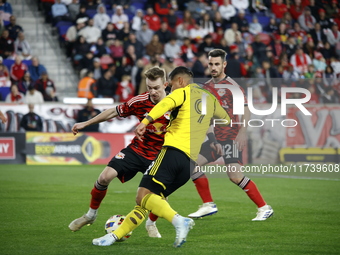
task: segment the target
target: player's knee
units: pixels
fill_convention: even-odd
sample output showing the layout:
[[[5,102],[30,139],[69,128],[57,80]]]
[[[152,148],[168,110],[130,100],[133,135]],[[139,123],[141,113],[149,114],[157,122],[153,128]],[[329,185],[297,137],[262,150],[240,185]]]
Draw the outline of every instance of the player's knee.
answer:
[[[242,178],[236,178],[230,177],[232,178],[229,178],[231,182],[232,182],[237,185],[241,182]]]

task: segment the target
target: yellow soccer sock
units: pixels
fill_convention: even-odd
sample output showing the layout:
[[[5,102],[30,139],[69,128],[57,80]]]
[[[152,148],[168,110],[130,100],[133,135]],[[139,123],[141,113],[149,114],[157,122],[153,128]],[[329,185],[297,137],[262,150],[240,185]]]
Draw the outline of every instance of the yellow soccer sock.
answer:
[[[118,240],[125,236],[128,233],[132,231],[138,227],[144,220],[145,219],[148,212],[147,210],[139,206],[135,206],[135,208],[128,214],[123,222],[113,233],[117,236]]]
[[[154,214],[160,217],[162,217],[169,221],[171,224],[173,218],[177,213],[177,212],[173,210],[167,201],[160,196],[155,194],[148,194],[143,198],[141,203],[142,207],[150,211]]]

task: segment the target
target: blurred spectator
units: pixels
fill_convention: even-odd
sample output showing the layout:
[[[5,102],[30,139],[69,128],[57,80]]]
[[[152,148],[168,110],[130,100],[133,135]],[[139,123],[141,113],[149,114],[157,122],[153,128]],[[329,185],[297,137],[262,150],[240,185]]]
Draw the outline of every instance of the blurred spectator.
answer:
[[[335,48],[336,51],[338,56],[340,56],[340,32],[337,23],[333,23],[331,29],[327,29],[325,33],[327,38],[327,40],[331,46]]]
[[[257,12],[261,12],[268,11],[266,10],[271,7],[270,6],[271,1],[269,0],[251,0],[252,4],[252,8]]]
[[[25,98],[24,94],[20,93],[16,84],[12,84],[10,90],[10,92],[7,96],[5,102],[8,103],[25,103]]]
[[[325,92],[326,93],[322,94],[321,99],[320,101],[325,104],[334,104],[339,102],[338,98],[336,96],[334,91],[332,87],[326,87]]]
[[[111,22],[115,25],[115,27],[119,30],[123,29],[124,25],[125,22],[129,22],[128,16],[125,14],[124,13],[123,7],[119,5],[117,5],[115,11],[115,12],[112,16]]]
[[[124,22],[123,27],[123,29],[119,30],[119,32],[117,36],[118,36],[117,38],[122,41],[124,42],[124,41],[128,40],[128,38],[130,34],[131,33],[132,33],[130,26],[130,23],[128,22]]]
[[[208,15],[209,13],[210,19],[211,20],[213,20],[215,17],[217,12],[219,12],[219,4],[215,1],[211,3],[211,6],[210,10],[207,10]]]
[[[133,85],[135,89],[135,95],[138,95],[139,87],[140,89],[141,80],[141,76],[144,66],[144,61],[142,59],[138,59],[134,67],[132,68],[131,73],[131,80]],[[171,70],[173,70],[172,68]]]
[[[87,19],[88,18],[79,18],[76,22],[76,24],[72,26],[69,27],[66,33],[65,37],[65,41],[66,53],[67,57],[71,57],[72,55],[73,50],[75,46],[77,38],[78,38],[78,32],[83,28],[86,26],[85,23]]]
[[[185,11],[184,9],[183,16],[183,23],[185,22],[189,24],[189,29],[190,29],[195,25],[196,21],[193,17],[191,13],[187,8]]]
[[[97,96],[101,98],[114,98],[116,92],[117,86],[116,82],[113,82],[113,75],[111,71],[110,70],[106,70],[104,74],[97,82]]]
[[[5,27],[3,19],[1,18],[1,14],[0,17],[0,35],[2,35],[2,33],[5,29]]]
[[[312,28],[309,33],[310,33],[311,37],[313,38],[314,44],[320,47],[321,45],[323,48],[323,44],[327,39],[327,38],[322,29],[320,24],[318,23],[316,23],[313,30]]]
[[[275,1],[271,6],[271,10],[272,12],[278,20],[282,19],[285,13],[288,12],[287,4],[283,3],[283,0],[275,0]]]
[[[52,6],[51,8],[51,12],[53,17],[53,22],[54,26],[57,22],[64,20],[62,21],[71,21],[73,20],[69,17],[68,10],[65,4],[60,2],[62,1],[60,0],[55,0],[55,2]]]
[[[258,18],[255,16],[253,17],[253,21],[254,22],[250,23],[249,30],[249,32],[254,35],[258,34],[262,32],[262,25],[258,22]]]
[[[226,27],[226,23],[227,23],[222,17],[220,13],[221,12],[216,12],[214,19],[212,20],[213,22],[214,27],[214,31],[216,31],[220,29],[224,30]]]
[[[317,19],[318,21],[319,16],[318,11],[319,11],[321,6],[319,5],[319,1],[316,5],[315,0],[308,0],[309,4],[308,7],[309,7],[311,11],[311,15]],[[307,4],[306,1],[305,3]]]
[[[161,21],[158,15],[154,14],[153,8],[149,7],[148,9],[147,7],[147,12],[145,16],[144,15],[144,20],[148,23],[149,27],[151,30],[155,31],[159,30],[161,25]]]
[[[105,43],[110,40],[115,40],[117,38],[118,30],[115,29],[113,24],[112,23],[108,23],[106,28],[103,30],[102,31],[102,37]]]
[[[327,40],[324,44],[324,47],[320,49],[320,51],[327,62],[333,55],[334,57],[334,51],[331,47],[330,43]]]
[[[96,10],[98,5],[98,3],[102,2],[99,0],[88,0],[83,2],[87,3],[86,4],[86,9],[91,10]]]
[[[135,54],[136,52],[137,59],[141,58],[145,55],[144,54],[145,49],[142,43],[136,38],[136,34],[133,32],[131,32],[128,37],[128,40],[124,42],[124,49],[126,50],[129,45],[133,45],[135,49]]]
[[[206,54],[204,52],[200,52],[197,54],[197,58],[193,65],[192,69],[191,69],[194,75],[195,79],[198,78],[206,78],[209,73],[209,71],[207,67],[208,62]]]
[[[230,54],[227,62],[228,68],[226,68],[226,75],[231,77],[232,78],[237,78],[244,77],[247,73],[247,72],[243,65],[239,60],[239,56],[237,52],[234,52]]]
[[[143,21],[142,24],[142,26],[140,30],[136,32],[136,36],[137,40],[141,42],[144,47],[148,44],[149,44],[151,40],[154,33],[150,28],[149,30],[148,23],[145,21]]]
[[[285,45],[285,52],[287,53],[289,60],[291,57],[295,52],[297,47],[296,42],[296,41],[295,37],[291,36],[290,36],[287,41]]]
[[[235,41],[236,37],[236,35],[241,36],[242,36],[240,31],[238,31],[238,27],[237,23],[232,23],[231,26],[231,28],[229,28],[225,31],[224,35],[224,39],[226,39],[226,40],[228,44],[228,45],[232,45]]]
[[[92,43],[96,43],[98,39],[101,35],[101,30],[98,28],[94,26],[94,21],[95,20],[91,19],[88,21],[88,25],[85,28],[81,29],[78,33],[79,36],[83,36],[85,38],[86,42],[91,44]]]
[[[213,23],[210,19],[210,17],[208,13],[206,13],[202,16],[204,17],[200,20],[200,24],[203,30],[205,30],[206,35],[207,34],[211,34],[214,33],[214,27]]]
[[[332,58],[331,56],[330,63],[330,64],[333,69],[335,74],[338,75],[340,74],[340,62],[337,58],[333,56]],[[339,81],[340,83],[340,80]]]
[[[127,10],[128,8],[129,10],[129,8],[131,4],[130,5],[130,0],[106,0],[106,4],[107,3],[112,5],[112,9],[116,9],[116,7],[120,5],[120,6],[124,6],[122,7]]]
[[[49,79],[48,75],[46,71],[43,71],[41,74],[40,78],[36,81],[34,86],[36,90],[41,92],[45,101],[58,101],[58,99],[55,94],[56,93],[56,89],[53,81]]]
[[[176,27],[181,21],[177,15],[176,14],[174,9],[172,7],[169,11],[169,13],[164,19],[165,22],[167,22],[169,31],[173,34],[176,32]]]
[[[327,11],[327,15],[330,19],[331,18],[337,17],[335,16],[339,14],[339,4],[338,0],[329,0],[330,4],[325,5],[326,11]]]
[[[4,30],[0,39],[0,56],[1,56],[5,59],[12,56],[14,52],[14,42],[9,36],[9,32],[8,30]]]
[[[148,45],[146,45],[146,54],[151,57],[152,57],[158,54],[163,54],[164,50],[164,46],[163,45],[159,40],[159,36],[156,34],[155,33],[152,37],[152,39]]]
[[[315,91],[315,89],[313,85],[309,85],[309,87],[307,88],[309,91],[311,95],[311,97],[309,101],[308,100],[307,104],[317,104],[321,103],[319,101],[319,96]]]
[[[249,24],[246,18],[245,17],[245,12],[244,10],[240,10],[238,14],[238,15],[235,16],[234,23],[235,21],[238,25],[238,29],[243,33],[244,32],[248,32],[249,28]]]
[[[100,59],[98,58],[94,58],[93,61],[93,69],[90,70],[94,73],[92,75],[93,79],[97,80],[102,77],[103,72],[103,68],[101,66]]]
[[[6,13],[10,14],[14,13],[12,12],[12,8],[11,4],[6,1],[8,0],[0,0],[0,11]]]
[[[8,71],[5,65],[1,63],[0,66],[0,87],[10,87],[11,85],[10,76]]]
[[[295,24],[294,22],[294,28],[290,33],[290,35],[294,36],[296,38],[297,42],[298,46],[299,45],[306,42],[307,40],[307,35],[306,31],[302,30],[301,27],[297,21]]]
[[[274,34],[274,40],[271,41],[270,45],[273,52],[274,57],[277,59],[279,59],[280,55],[284,52],[285,48],[285,47],[281,40],[281,36],[276,34],[275,36]]]
[[[122,81],[120,82],[118,82],[116,93],[116,98],[117,102],[128,102],[135,94],[135,90],[131,81],[131,77],[128,75],[123,75],[122,77]]]
[[[190,0],[187,4],[187,10],[191,13],[192,17],[196,20],[201,18],[201,14],[205,12],[205,5],[202,1],[198,0]]]
[[[70,18],[74,21],[78,20],[77,19],[77,15],[79,14],[80,10],[80,5],[79,0],[72,0],[72,2],[66,7],[68,7],[68,11]]]
[[[303,50],[312,60],[314,57],[314,55],[316,48],[314,44],[313,39],[310,37],[308,37],[307,41],[303,46]]]
[[[172,70],[178,66],[174,63],[174,58],[168,57],[167,56],[164,62],[161,67],[165,70],[166,74],[167,78],[168,77]]]
[[[135,31],[138,31],[142,29],[143,16],[144,14],[142,9],[138,9],[135,14],[135,15],[132,20],[131,28]]]
[[[28,70],[32,79],[34,82],[39,79],[43,72],[47,72],[46,67],[41,64],[40,64],[38,59],[37,57],[33,57],[32,60],[32,64],[28,66]]]
[[[165,44],[170,41],[171,37],[172,37],[172,33],[168,30],[168,24],[166,22],[162,22],[161,24],[161,28],[155,32],[159,37],[159,41],[163,44]]]
[[[20,123],[20,127],[21,127],[27,131],[42,131],[43,129],[43,123],[42,119],[39,115],[34,112],[34,104],[30,104],[32,103],[28,104],[29,111],[30,112],[24,115],[23,116]]]
[[[93,52],[89,51],[88,51],[85,56],[85,57],[82,58],[79,62],[79,70],[83,71],[84,70],[89,70],[93,69],[93,62],[94,56]]]
[[[81,98],[86,98],[91,99],[97,96],[97,88],[96,81],[93,77],[93,71],[91,70],[89,70],[83,78],[79,81],[78,86],[78,92],[77,96]]]
[[[285,85],[289,87],[291,87],[293,83],[297,82],[299,79],[299,73],[294,69],[293,65],[289,64],[288,69],[283,71],[283,80]]]
[[[184,40],[184,38],[189,38],[190,34],[190,26],[188,22],[183,22],[177,26],[176,29],[176,35],[179,41],[180,40]]]
[[[78,111],[76,122],[82,122],[87,121],[90,119],[91,119],[97,115],[101,113],[100,112],[99,110],[94,108],[92,101],[92,99],[88,99],[88,100],[86,104],[82,110]],[[82,132],[99,132],[99,124],[95,124],[87,126],[83,130],[82,128]]]
[[[203,52],[207,54],[212,50],[215,48],[216,48],[216,46],[213,42],[212,37],[210,34],[208,34],[204,37],[204,41],[200,44],[199,44],[198,48],[198,52]]]
[[[23,32],[23,31],[22,27],[16,24],[16,18],[13,14],[10,18],[10,22],[7,26],[6,24],[6,28],[9,32],[9,37],[15,41],[17,38],[19,32]]]
[[[281,36],[280,37],[283,43],[286,43],[288,39],[289,35],[287,27],[288,26],[284,23],[280,23],[279,26],[278,31],[275,33]]]
[[[25,36],[23,32],[19,32],[16,40],[14,43],[14,51],[16,55],[18,55],[22,56],[24,60],[28,60],[31,59],[31,48],[29,43],[25,38]]]
[[[104,43],[103,39],[100,37],[99,37],[96,43],[97,44],[92,44],[91,48],[90,46],[90,51],[93,52],[95,58],[96,57],[101,58],[103,56],[109,54],[109,50]]]
[[[308,70],[304,75],[306,79],[313,79],[315,74],[315,68],[313,64],[309,64],[311,65],[308,65]]]
[[[321,25],[321,29],[326,29],[331,28],[332,23],[331,22],[326,16],[325,10],[321,8],[321,10],[320,8],[318,12],[319,16],[319,19],[318,17],[317,22]]]
[[[31,78],[30,74],[27,70],[22,78],[17,84],[19,92],[23,93],[25,96],[30,85],[34,86],[34,83]]]
[[[304,13],[299,16],[298,21],[304,31],[308,32],[312,29],[313,29],[316,22],[316,18],[311,15],[311,11],[309,7],[305,7],[303,12]]]
[[[17,83],[17,82],[23,78],[24,74],[28,71],[28,67],[22,62],[22,58],[21,56],[17,56],[15,57],[15,61],[13,64],[10,69],[10,74],[12,81]]]
[[[315,57],[312,61],[313,64],[316,70],[316,71],[323,72],[325,70],[327,65],[326,66],[325,60],[323,56],[320,52],[316,52],[318,53],[315,53],[314,57]]]
[[[127,48],[124,56],[123,57],[122,62],[122,66],[124,70],[124,74],[126,74],[130,75],[131,73],[131,71],[137,60],[138,59],[137,56],[135,48],[131,43]]]
[[[220,5],[218,10],[222,17],[227,23],[231,23],[232,20],[236,14],[236,10],[234,6],[231,3],[230,5],[230,0],[223,0],[223,5]]]
[[[33,84],[31,84],[28,86],[28,90],[25,96],[26,96],[26,103],[29,104],[40,104],[44,103],[44,101],[42,93],[36,90]]]
[[[155,12],[161,19],[164,19],[169,13],[170,8],[171,10],[171,6],[168,0],[161,0],[156,2],[154,6]]]
[[[112,20],[106,12],[106,8],[104,4],[99,4],[97,8],[97,12],[94,16],[93,18],[94,22],[94,26],[100,29],[100,30],[104,30],[107,26],[107,24]]]
[[[303,6],[304,7],[301,2],[301,0],[294,0],[294,3],[290,5],[289,11],[291,15],[294,20],[298,20],[298,17],[302,14],[303,10]]]
[[[251,45],[251,46],[253,50],[254,58],[255,56],[260,63],[266,58],[265,53],[266,55],[266,50],[267,46],[261,41],[261,39],[260,35],[256,35],[254,41]]]
[[[292,17],[290,13],[288,12],[286,12],[281,20],[281,24],[282,23],[286,24],[287,28],[287,29],[291,29],[293,25],[294,22]]]
[[[175,37],[172,37],[170,41],[169,42],[165,44],[164,49],[164,53],[166,57],[171,58],[178,58],[180,56],[181,50],[180,46],[178,45]]]
[[[192,62],[195,58],[195,54],[197,53],[197,49],[195,45],[196,44],[191,43],[191,40],[188,38],[184,38],[183,40],[183,44],[181,47],[181,57],[183,61],[187,63],[188,62]]]
[[[197,43],[198,44],[202,42],[204,37],[207,35],[205,30],[201,27],[199,23],[196,23],[192,29],[190,29],[190,39]]]
[[[337,82],[337,78],[331,65],[327,65],[323,76],[323,79],[325,86],[334,86]]]
[[[79,9],[79,12],[74,20],[78,20],[80,18],[86,18],[88,21],[90,18],[90,17],[86,12],[87,10],[85,5],[81,5]]]
[[[237,46],[238,52],[237,50],[240,60],[240,61],[244,60],[248,46],[244,39],[241,36],[237,35],[236,36],[234,45]]]
[[[73,60],[77,62],[78,62],[85,57],[85,56],[90,49],[90,44],[86,42],[85,38],[83,36],[79,36],[76,41],[73,52]]]
[[[117,61],[121,62],[122,58],[124,55],[124,49],[121,41],[117,39],[111,44],[110,44],[109,48],[111,52],[111,57],[116,61]]]
[[[290,62],[293,66],[295,70],[300,74],[298,75],[302,75],[307,72],[308,64],[309,66],[312,62],[310,57],[306,54],[305,54],[301,48],[302,47],[298,47],[296,50],[295,55],[294,53],[290,59]]]
[[[278,26],[276,22],[275,18],[271,18],[269,23],[266,27],[265,26],[263,30],[266,32],[270,33],[274,33],[278,31]]]
[[[232,0],[231,2],[234,7],[238,10],[244,10],[248,9],[249,5],[249,0]]]

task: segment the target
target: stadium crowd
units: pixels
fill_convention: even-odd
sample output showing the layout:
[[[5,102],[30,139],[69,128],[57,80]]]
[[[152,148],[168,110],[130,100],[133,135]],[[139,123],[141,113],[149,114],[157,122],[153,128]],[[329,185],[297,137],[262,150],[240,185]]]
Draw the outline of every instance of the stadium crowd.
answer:
[[[208,78],[207,65],[207,54],[211,49],[220,48],[228,52],[228,65],[225,72],[232,78],[240,78],[239,82],[244,88],[249,86],[253,87],[254,102],[259,103],[271,102],[272,87],[292,86],[304,87],[310,91],[312,96],[309,103],[340,103],[340,13],[338,0],[219,0],[215,1],[187,0],[182,1],[166,0],[36,0],[48,23],[56,28],[65,51],[79,75],[78,96],[90,98],[97,97],[112,97],[121,102],[127,101],[133,96],[146,91],[144,71],[154,65],[162,66],[168,73],[178,65],[188,66],[194,73],[195,78]],[[25,67],[19,59],[29,59],[29,44],[15,48],[20,42],[25,41],[22,28],[15,24],[15,18],[11,13],[8,25],[2,26],[0,44],[2,59],[14,58],[13,69],[16,73],[12,75],[12,66],[7,73],[4,67],[0,65],[0,77],[7,76],[7,81],[17,85],[21,93],[26,94],[22,84],[28,84],[23,79],[26,69],[30,75],[35,89],[41,92],[45,101],[57,100],[54,83],[48,79],[46,69],[34,63],[37,59],[32,58],[31,68]],[[7,50],[9,43],[13,50]],[[290,97],[300,97],[297,93]],[[5,0],[0,1],[7,4]]]

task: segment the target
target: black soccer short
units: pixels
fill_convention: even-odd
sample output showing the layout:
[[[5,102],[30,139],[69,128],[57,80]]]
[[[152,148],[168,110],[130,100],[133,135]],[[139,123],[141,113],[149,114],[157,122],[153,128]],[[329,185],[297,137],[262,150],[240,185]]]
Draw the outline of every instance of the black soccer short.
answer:
[[[163,147],[161,151],[158,155],[155,161],[152,162],[152,163],[144,174],[139,186],[149,189],[152,192],[156,194],[164,197],[168,196],[182,186],[189,180],[192,173],[195,167],[195,162],[190,159],[185,153],[179,150],[172,147]]]
[[[145,158],[139,155],[133,150],[129,147],[127,147],[122,150],[112,158],[108,165],[109,166],[115,169],[118,173],[118,177],[122,183],[126,182],[133,178],[138,172],[144,173],[145,171],[153,161]]]
[[[242,155],[242,151],[238,151],[236,144],[234,144],[234,140],[227,140],[223,142],[219,142],[222,146],[223,152],[224,150],[224,155],[223,157],[225,164],[237,163],[241,165],[243,165]],[[203,143],[201,147],[200,154],[208,160],[208,163],[216,161],[216,160],[221,156],[216,153],[216,151],[211,148],[210,145],[211,142],[207,141]]]

